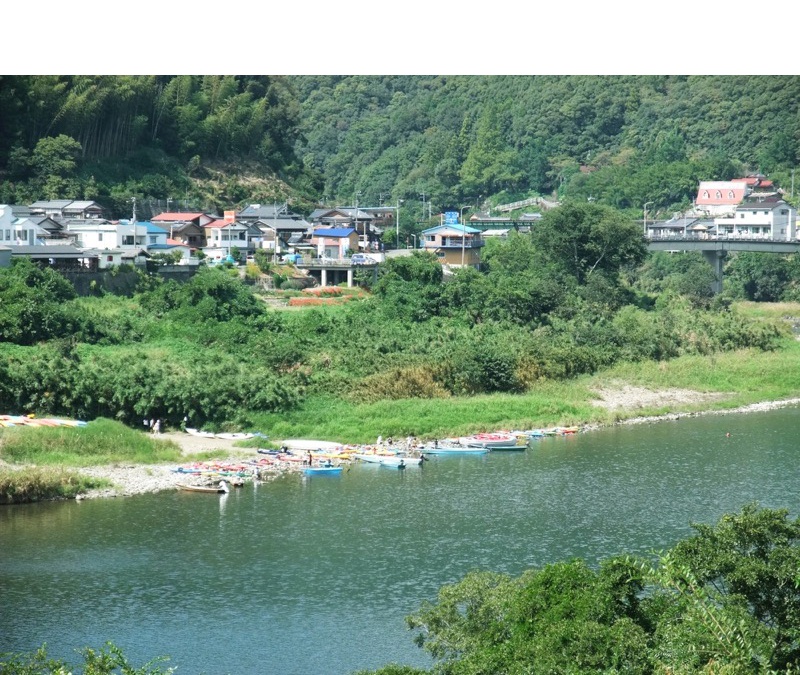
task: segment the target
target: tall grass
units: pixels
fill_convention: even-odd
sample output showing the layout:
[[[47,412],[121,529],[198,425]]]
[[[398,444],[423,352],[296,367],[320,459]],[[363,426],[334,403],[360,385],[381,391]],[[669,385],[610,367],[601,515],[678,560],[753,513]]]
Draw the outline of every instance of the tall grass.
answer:
[[[91,489],[108,486],[112,483],[106,479],[90,477],[59,467],[31,467],[23,469],[0,469],[0,504],[25,503],[53,499],[67,499],[74,498],[79,494]]]
[[[423,439],[462,435],[487,430],[533,428],[572,424],[609,423],[634,416],[733,408],[757,402],[800,397],[800,341],[787,341],[784,348],[775,352],[744,350],[707,356],[687,356],[664,362],[643,362],[620,364],[610,369],[570,381],[537,383],[529,392],[519,395],[502,394],[436,399],[407,399],[354,404],[330,397],[311,397],[299,410],[279,415],[254,415],[255,427],[274,439],[303,437],[352,443],[372,443],[378,436],[399,438],[410,434]],[[679,409],[661,404],[627,410],[609,411],[595,405],[596,395],[592,391],[604,387],[616,387],[623,383],[654,390],[676,388],[723,395],[712,401],[681,404]]]
[[[137,464],[143,464],[175,461],[180,458],[180,448],[173,442],[154,438],[115,421],[100,418],[83,427],[73,428],[68,427],[34,428],[22,427],[5,429],[0,442],[0,457],[6,461],[19,464],[58,465],[77,467],[123,462]]]

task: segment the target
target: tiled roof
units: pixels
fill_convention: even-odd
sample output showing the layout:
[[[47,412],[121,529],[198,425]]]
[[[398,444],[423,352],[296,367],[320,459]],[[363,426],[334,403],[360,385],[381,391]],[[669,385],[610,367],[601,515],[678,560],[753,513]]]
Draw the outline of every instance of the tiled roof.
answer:
[[[333,238],[342,237],[347,237],[356,231],[352,228],[323,228],[315,230],[312,234],[312,236],[319,237],[329,237]]]
[[[193,220],[204,215],[203,213],[199,212],[194,213],[172,212],[164,212],[150,219],[153,221],[184,221]]]

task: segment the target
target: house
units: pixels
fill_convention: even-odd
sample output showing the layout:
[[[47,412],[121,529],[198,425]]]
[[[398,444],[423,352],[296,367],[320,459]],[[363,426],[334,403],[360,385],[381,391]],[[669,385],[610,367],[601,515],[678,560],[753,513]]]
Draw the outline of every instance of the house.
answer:
[[[753,239],[768,239],[784,241],[794,241],[797,235],[796,228],[796,210],[784,201],[773,197],[761,199],[750,199],[736,208],[732,217],[722,217],[714,219],[718,236]]]
[[[117,224],[104,219],[80,220],[76,219],[64,221],[64,231],[69,238],[79,249],[114,249],[120,247],[121,243]]]
[[[349,257],[352,253],[358,251],[359,239],[355,229],[351,228],[318,228],[313,231],[311,238],[311,244],[316,250],[317,257],[322,258],[332,258],[337,260]]]
[[[93,201],[55,200],[42,200],[34,203],[29,206],[31,215],[43,215],[56,218],[90,219],[103,217],[103,209],[100,205]]]
[[[123,263],[123,256],[125,252],[121,249],[84,249],[82,252],[85,257],[84,260],[89,260],[96,261],[96,263],[92,262],[89,266],[93,269],[103,270],[118,266]]]
[[[761,174],[751,174],[741,178],[735,178],[729,181],[701,181],[695,201],[695,212],[699,215],[724,216],[732,216],[737,206],[751,199],[778,198],[778,193],[772,181]]]
[[[194,249],[199,249],[207,246],[205,225],[216,220],[214,216],[198,212],[165,212],[151,218],[151,222],[169,231],[169,238],[178,240]]]
[[[741,181],[701,181],[695,201],[695,211],[699,214],[718,216],[732,214],[737,206],[742,203],[749,192],[747,184]]]
[[[355,230],[359,235],[359,247],[364,250],[379,250],[383,229],[377,223],[379,219],[375,213],[356,207],[338,207],[331,209],[317,209],[308,217],[313,227],[325,227],[334,229],[349,227]]]
[[[178,240],[174,239],[165,238],[164,242],[148,245],[148,253],[152,255],[161,254],[169,254],[180,253],[180,258],[176,263],[180,265],[187,265],[192,264],[191,251],[191,247]],[[195,263],[199,263],[199,259],[194,258]]]
[[[69,243],[70,239],[64,228],[64,224],[48,216],[38,215],[29,215],[19,218],[33,224],[37,229],[42,231],[41,238],[43,244],[48,244],[57,245],[61,243]]]
[[[288,204],[285,203],[281,205],[271,204],[273,205],[251,204],[236,214],[236,220],[243,222],[262,221],[278,218],[291,218],[295,217],[300,218],[300,216],[295,216],[288,212]]]
[[[168,234],[167,230],[151,222],[138,223],[145,226],[146,245],[148,249],[154,246],[167,246]]]
[[[42,245],[49,234],[47,230],[31,218],[17,218],[11,205],[0,205],[0,245],[9,246],[29,246]],[[50,220],[45,217],[41,220]]]
[[[476,268],[480,268],[481,262],[481,249],[485,244],[479,229],[467,226],[462,223],[457,222],[458,213],[447,213],[445,217],[445,223],[425,230],[421,233],[423,249],[436,255],[442,265],[457,267],[467,266]]]
[[[206,245],[202,250],[210,259],[221,259],[229,255],[234,248],[245,254],[250,250],[250,243],[248,237],[251,228],[243,223],[221,219],[217,219],[202,225],[205,232]]]
[[[254,248],[263,248],[279,253],[289,251],[308,242],[312,229],[311,224],[304,219],[287,218],[280,216],[272,219],[250,221],[250,225],[255,226],[261,235],[254,241]]]
[[[714,232],[714,220],[699,218],[685,214],[675,213],[670,220],[663,221],[656,221],[648,222],[646,236],[651,239],[673,239],[677,237],[707,238],[708,234]]]
[[[73,270],[97,269],[98,264],[97,257],[89,255],[71,245],[63,245],[51,246],[41,245],[33,246],[21,245],[12,248],[10,247],[12,258],[27,258],[39,265],[51,267],[58,269]]]

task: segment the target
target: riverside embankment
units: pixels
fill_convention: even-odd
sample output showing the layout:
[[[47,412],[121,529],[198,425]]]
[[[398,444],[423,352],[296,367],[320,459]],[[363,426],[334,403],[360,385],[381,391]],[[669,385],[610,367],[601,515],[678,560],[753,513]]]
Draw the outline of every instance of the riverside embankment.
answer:
[[[800,404],[800,398],[761,402],[729,409],[684,412],[681,407],[719,401],[724,395],[676,388],[653,390],[642,387],[621,384],[597,389],[597,405],[616,412],[622,417],[616,424],[625,425],[654,423],[704,415],[729,415],[771,410]],[[177,483],[184,482],[187,476],[174,472],[177,463],[168,464],[95,466],[78,469],[81,473],[92,476],[106,478],[113,483],[112,487],[94,490],[86,494],[85,498],[126,496],[175,489]],[[200,437],[180,432],[161,433],[161,438],[171,441],[178,445],[187,461],[197,454],[219,451],[218,457],[223,461],[237,461],[246,456],[255,456],[255,450],[237,447],[232,440]],[[301,471],[301,464],[288,462],[276,462],[266,476]],[[636,410],[668,407],[675,411],[657,415],[636,415]],[[581,426],[585,432],[602,427],[594,423]],[[340,439],[344,445],[348,439]]]

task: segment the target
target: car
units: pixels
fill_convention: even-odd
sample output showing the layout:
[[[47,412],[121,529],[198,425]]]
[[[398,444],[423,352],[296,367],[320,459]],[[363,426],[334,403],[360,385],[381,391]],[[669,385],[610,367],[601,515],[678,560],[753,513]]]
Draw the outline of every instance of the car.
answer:
[[[374,259],[369,256],[359,253],[351,255],[350,262],[353,265],[371,265],[377,263]]]

